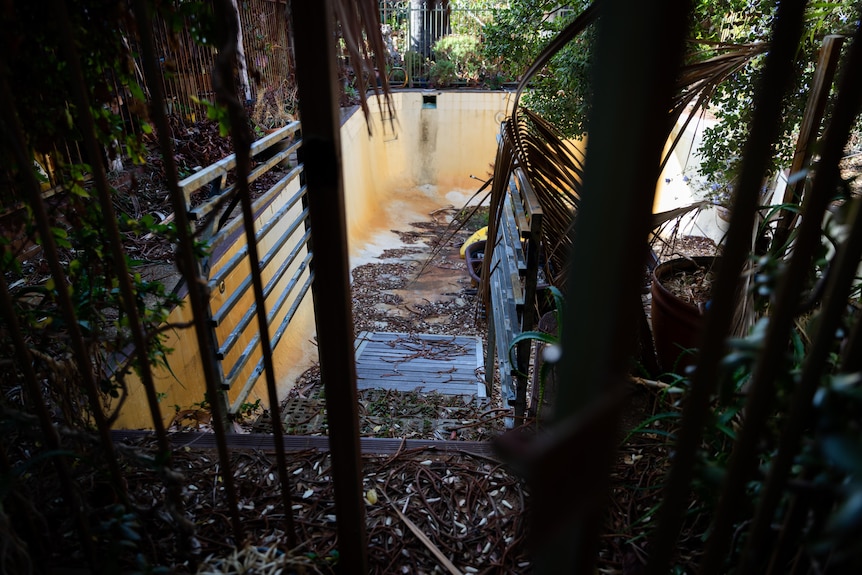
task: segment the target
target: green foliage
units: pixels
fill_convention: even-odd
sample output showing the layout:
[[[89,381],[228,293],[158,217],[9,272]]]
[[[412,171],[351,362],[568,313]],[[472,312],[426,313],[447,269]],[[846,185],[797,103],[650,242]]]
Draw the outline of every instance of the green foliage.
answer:
[[[204,106],[206,110],[206,118],[217,122],[219,127],[219,135],[226,138],[230,133],[230,121],[226,104],[212,102],[206,99],[202,99],[192,96],[190,101]]]
[[[126,573],[133,575],[166,575],[172,571],[165,567],[152,565],[141,551],[148,534],[142,532],[142,527],[140,519],[136,513],[129,512],[121,505],[113,505],[104,509],[94,523],[93,530],[96,541],[104,550],[105,572]]]
[[[485,26],[483,49],[486,61],[516,76],[522,74],[551,37],[576,14],[582,11],[589,2],[570,3],[568,12],[560,12],[558,3],[541,0],[513,0],[507,9],[497,10],[492,24]],[[759,57],[727,79],[713,95],[710,108],[719,122],[705,131],[699,154],[701,162],[700,172],[706,182],[727,182],[738,167],[754,112],[754,92],[765,58]],[[590,56],[594,30],[590,30],[562,50],[534,80],[524,98],[524,105],[545,117],[571,138],[584,134],[590,96]],[[797,53],[795,83],[784,103],[784,120],[768,174],[772,174],[789,165],[797,133],[814,74],[818,49],[825,35],[847,33],[853,29],[858,18],[858,2],[854,0],[809,4],[807,8],[805,30]],[[745,0],[697,0],[692,15],[691,38],[702,41],[743,43],[768,41],[777,4],[776,0],[756,3]],[[692,42],[691,60],[701,59],[709,53],[709,47]]]
[[[241,422],[249,420],[260,414],[263,410],[260,399],[259,398],[253,402],[243,402],[240,406],[238,412],[237,410],[236,419]]]
[[[590,3],[585,1],[570,3],[564,10],[558,3],[545,0],[512,0],[508,9],[495,10],[494,21],[484,28],[483,52],[486,62],[506,76],[517,77],[523,74],[542,49],[579,13]],[[594,31],[588,31],[557,54],[543,71],[534,78],[523,100],[524,106],[538,113],[570,137],[577,137],[585,133],[589,99],[590,45]]]
[[[819,50],[824,36],[831,34],[841,34],[851,32],[858,17],[858,2],[854,0],[843,0],[839,2],[809,4],[806,11],[805,26],[795,62],[794,84],[784,102],[783,121],[767,175],[771,175],[790,165],[798,131],[814,77]],[[721,180],[721,174],[727,172],[729,162],[733,170],[743,151],[755,110],[753,105],[757,83],[766,57],[758,57],[731,76],[720,85],[711,99],[710,108],[719,122],[704,131],[703,142],[698,152],[700,159],[700,173],[707,179]],[[768,41],[778,2],[771,0],[755,4],[741,0],[727,0],[713,1],[702,0],[697,4],[693,37],[702,40],[741,43]]]
[[[88,427],[93,423],[73,359],[68,357],[69,326],[60,310],[58,296],[64,289],[70,295],[76,318],[102,392],[109,397],[122,397],[127,373],[139,369],[143,362],[167,367],[168,349],[161,326],[179,300],[159,282],[150,281],[134,270],[141,263],[124,255],[134,294],[133,301],[125,301],[120,292],[121,262],[115,261],[105,230],[105,216],[95,198],[92,180],[93,168],[101,163],[105,169],[116,156],[139,165],[147,159],[144,136],[153,133],[148,118],[148,95],[135,59],[134,17],[127,4],[98,0],[66,3],[79,55],[96,137],[105,152],[103,157],[83,158],[82,113],[70,100],[71,87],[75,81],[56,18],[46,18],[41,4],[19,3],[0,14],[4,60],[0,73],[12,93],[16,114],[26,132],[22,153],[40,157],[41,164],[20,165],[10,146],[0,147],[0,205],[21,216],[23,236],[0,238],[3,248],[1,273],[5,273],[26,343],[39,360],[34,363],[39,378],[52,384],[49,391],[68,425]],[[56,186],[58,192],[48,200],[52,235],[66,273],[64,285],[57,285],[44,263],[34,259],[24,261],[14,250],[44,241],[37,236],[25,184],[34,166],[42,183]],[[212,41],[214,30],[210,6],[197,3],[157,3],[152,6],[174,31],[186,26],[200,42]],[[175,226],[158,224],[149,213],[134,220],[121,213],[119,217],[121,232],[133,242],[145,234],[175,241]],[[128,355],[133,342],[128,313],[134,308],[139,316],[148,346],[138,354]],[[3,368],[0,377],[13,381],[18,377],[13,368]],[[224,121],[223,110],[210,105],[210,114]],[[3,348],[12,348],[7,331],[0,339]],[[165,62],[165,73],[171,74],[170,64]],[[205,246],[198,245],[199,254],[205,254]],[[43,157],[50,156],[50,169]]]
[[[346,85],[344,88],[345,94],[351,102],[357,101],[359,97],[358,90],[354,86],[350,85]]]
[[[849,343],[846,337],[856,319],[846,318],[830,342],[831,349],[820,375],[820,386],[813,403],[813,409],[804,425],[801,449],[787,478],[787,485],[775,518],[785,517],[792,499],[804,505],[807,498],[816,493],[811,522],[801,530],[806,553],[818,559],[829,557],[830,568],[838,572],[858,571],[859,536],[862,532],[860,513],[862,504],[862,428],[859,423],[862,412],[862,379],[858,373],[843,373],[840,357]],[[718,383],[700,440],[692,486],[695,499],[691,506],[708,517],[717,502],[730,465],[738,428],[746,424],[745,411],[750,385],[767,342],[769,319],[768,315],[757,322],[746,337],[726,341],[726,352],[719,366]],[[790,406],[798,391],[813,340],[819,337],[820,310],[818,296],[801,304],[784,353],[778,364],[771,367],[775,374],[764,430],[756,440],[755,452],[757,468],[747,486],[746,508],[738,513],[738,517],[751,517],[774,464],[778,448],[789,423]],[[676,440],[682,407],[688,399],[690,384],[687,374],[675,375],[659,396],[659,408],[625,437],[644,434],[665,442],[670,453]],[[762,312],[768,309],[787,269],[786,254],[782,251],[756,258],[750,290],[755,309]],[[808,268],[808,291],[814,293],[836,258],[829,216],[824,226],[821,250]],[[733,557],[741,551],[741,538],[734,541]],[[745,533],[748,521],[740,520],[739,533]]]
[[[407,71],[415,77],[424,77],[427,72],[427,65],[421,54],[415,51],[410,50],[405,53],[403,58],[404,60],[404,66]]]
[[[859,537],[862,532],[860,505],[862,501],[862,432],[859,424],[862,413],[862,379],[858,373],[838,373],[826,378],[814,401],[816,427],[815,442],[806,443],[806,449],[799,457],[800,461],[808,464],[814,489],[828,494],[835,506],[830,509],[824,509],[818,514],[824,523],[822,531],[813,538],[813,550],[823,555],[832,554],[839,565],[854,559],[858,565],[859,549]]]
[[[457,70],[455,65],[453,62],[446,60],[441,60],[431,63],[429,70],[429,77],[432,83],[436,87],[447,87],[457,79]]]
[[[0,14],[0,26],[3,30],[0,43],[4,56],[3,74],[11,90],[19,120],[26,130],[30,153],[50,154],[66,147],[72,149],[83,140],[76,119],[80,114],[68,97],[72,71],[64,59],[65,50],[61,46],[61,33],[56,28],[55,18],[45,18],[45,8],[42,4],[21,2]],[[141,143],[132,137],[124,138],[124,120],[118,113],[121,99],[141,90],[134,75],[134,66],[120,23],[125,16],[123,4],[102,0],[72,3],[68,7],[73,27],[77,30],[83,70],[90,96],[91,109],[97,128],[97,134],[110,159],[128,152],[136,161],[144,156]],[[21,194],[21,175],[9,147],[3,145],[0,149],[0,206],[9,207],[25,199]],[[4,186],[4,178],[12,184]],[[102,160],[91,158],[90,162]]]
[[[543,349],[544,359],[539,372],[539,390],[537,414],[538,418],[543,402],[547,377],[560,359],[561,345],[563,330],[563,319],[565,315],[565,299],[561,291],[556,286],[550,286],[548,289],[554,301],[554,311],[557,327],[556,334],[547,333],[542,331],[531,331],[523,332],[514,337],[509,346],[509,360],[512,366],[517,366],[515,355],[517,345],[523,341],[534,341],[547,345]]]
[[[452,34],[442,38],[434,44],[433,49],[438,64],[443,60],[450,61],[455,65],[458,77],[469,80],[477,80],[484,69],[484,62],[481,51],[480,40],[477,36],[462,34]]]

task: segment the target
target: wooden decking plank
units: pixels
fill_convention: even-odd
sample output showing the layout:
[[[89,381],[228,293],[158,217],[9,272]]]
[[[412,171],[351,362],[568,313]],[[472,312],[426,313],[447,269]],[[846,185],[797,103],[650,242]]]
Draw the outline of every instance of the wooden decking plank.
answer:
[[[377,354],[366,352],[364,355],[357,363],[366,364],[372,364],[384,366],[392,366],[398,364],[430,369],[441,368],[448,369],[452,367],[461,368],[476,367],[472,360],[474,352],[471,348],[465,355],[455,360],[439,360],[420,358],[414,358],[388,354]],[[471,359],[470,363],[465,362],[465,357]]]
[[[441,395],[454,396],[462,396],[473,397],[471,396],[483,397],[476,385],[470,386],[454,386],[425,384],[407,383],[399,383],[395,382],[389,384],[384,388],[390,391],[394,391],[406,393],[416,392],[425,393],[437,393]],[[358,390],[362,391],[370,389],[381,389],[379,385],[358,386]]]
[[[476,368],[464,369],[440,368],[429,368],[429,366],[406,366],[402,364],[379,364],[372,364],[357,366],[357,371],[362,371],[363,373],[388,373],[411,374],[417,377],[437,377],[452,376],[458,378],[464,378],[473,379],[476,375]]]
[[[362,365],[395,368],[395,367],[408,369],[419,370],[436,371],[440,370],[445,371],[457,370],[462,371],[471,371],[477,367],[473,364],[468,364],[461,362],[455,362],[439,361],[407,359],[395,357],[388,357],[384,356],[373,359],[364,359],[356,365]],[[473,354],[472,349],[469,353]]]
[[[436,341],[445,340],[443,341],[455,340],[470,341],[476,338],[473,336],[458,336],[446,334],[410,334],[395,332],[362,332],[368,340],[377,342],[400,339],[404,340],[423,341]]]
[[[386,350],[371,350],[365,352],[359,361],[371,361],[369,358],[379,359],[385,362],[404,362],[427,363],[431,365],[438,364],[465,363],[465,358],[471,358],[473,352],[472,348],[466,350],[462,355],[444,358],[416,356],[412,353],[399,353]]]
[[[471,382],[478,379],[472,371],[468,373],[446,373],[442,372],[436,373],[430,373],[414,370],[372,369],[364,369],[359,377],[361,379],[365,379],[365,376],[392,377],[401,377],[413,379],[419,381],[423,380],[428,381],[456,381],[460,379],[462,383]]]
[[[451,363],[465,363],[472,360],[473,346],[468,347],[462,353],[448,357],[430,357],[408,350],[396,350],[385,348],[385,349],[369,347],[364,350],[358,361],[368,361],[367,357],[382,358],[386,358],[390,360],[422,362]]]
[[[421,388],[427,392],[434,391],[445,394],[486,396],[478,375],[482,357],[479,338],[474,336],[456,336],[437,334],[406,334],[390,332],[363,332],[359,335],[363,342],[356,344],[357,389],[392,389],[400,391],[409,391]]]
[[[474,392],[475,383],[471,384],[467,384],[454,382],[436,381],[421,381],[411,378],[401,378],[393,377],[391,378],[381,378],[381,381],[369,381],[357,382],[358,389],[380,389],[385,384],[385,389],[391,389],[396,388],[409,390],[412,389],[424,388],[426,391],[431,388],[438,390],[447,390],[460,395],[464,389],[470,389],[469,394]]]
[[[410,345],[393,346],[385,345],[370,345],[366,346],[366,350],[373,350],[377,353],[382,353],[397,354],[405,356],[423,357],[429,359],[448,359],[462,356],[470,350],[476,342],[472,342],[469,344],[461,345],[447,349],[439,346],[417,347]]]
[[[475,382],[479,378],[470,373],[470,378],[462,377],[449,377],[453,374],[443,374],[425,377],[420,374],[407,372],[379,371],[364,371],[358,379],[366,384],[373,384],[377,382],[382,382],[398,380],[417,382],[442,383],[466,384]]]
[[[380,389],[384,383],[386,389],[390,389],[397,388],[408,391],[422,388],[427,391],[430,389],[446,391],[456,394],[462,394],[466,389],[469,394],[475,393],[476,382],[468,383],[462,383],[447,381],[424,381],[408,378],[388,377],[390,378],[383,378],[379,381],[362,381],[357,383],[358,389]]]

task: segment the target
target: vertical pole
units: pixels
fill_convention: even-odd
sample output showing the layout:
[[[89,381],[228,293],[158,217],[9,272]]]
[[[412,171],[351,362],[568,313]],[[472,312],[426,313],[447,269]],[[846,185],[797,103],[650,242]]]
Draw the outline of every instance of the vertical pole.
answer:
[[[718,276],[713,286],[714,297],[701,333],[700,352],[696,368],[691,378],[691,387],[683,409],[681,429],[677,436],[673,465],[668,473],[664,491],[664,497],[650,545],[651,551],[646,571],[648,575],[667,574],[685,515],[697,453],[701,441],[704,422],[710,410],[710,397],[716,388],[718,367],[725,350],[724,341],[729,331],[735,299],[735,287],[750,248],[750,242],[764,169],[771,154],[771,147],[778,134],[780,117],[780,102],[793,74],[792,63],[801,30],[801,20],[806,2],[800,0],[780,3],[773,30],[773,38],[757,93],[757,104],[744,154],[739,183],[734,191],[732,220],[724,248]],[[701,562],[702,569],[712,569]],[[773,317],[780,317],[776,309]]]
[[[273,352],[267,317],[266,302],[261,274],[262,269],[255,232],[255,220],[248,178],[251,166],[250,151],[253,139],[246,113],[239,99],[234,80],[234,65],[238,60],[240,69],[244,66],[241,55],[241,24],[234,0],[224,0],[215,4],[215,15],[223,24],[225,33],[214,71],[214,87],[218,101],[227,107],[231,128],[231,134],[236,156],[237,189],[241,205],[248,257],[250,267],[262,360],[264,368],[276,453],[277,466],[280,482],[288,546],[295,548],[297,544],[290,493],[290,480],[287,470],[280,409],[273,360]]]
[[[365,518],[361,481],[361,466],[357,408],[356,371],[354,358],[352,309],[349,287],[349,275],[341,151],[333,9],[331,0],[312,2],[300,0],[291,3],[293,23],[300,119],[302,123],[303,143],[302,149],[308,192],[309,215],[314,256],[312,290],[317,330],[321,376],[325,390],[337,518],[337,531],[341,563],[353,573],[366,573],[368,569]]]
[[[243,94],[246,101],[250,101],[252,96],[248,73],[248,68],[245,53],[242,28],[242,20],[240,11],[237,0],[231,0],[232,6],[236,14],[237,21],[239,25],[237,36],[237,62],[239,79]]]
[[[814,142],[824,114],[844,40],[844,36],[830,35],[823,39],[813,85],[805,109],[789,173],[792,177],[802,171],[810,159]],[[797,219],[797,213],[785,210],[781,212],[773,245],[775,249],[780,249],[788,239],[789,234]],[[793,182],[788,182],[783,198],[783,203],[800,205],[804,184],[808,178],[804,177]]]
[[[561,324],[563,354],[558,372],[560,380],[578,385],[559,385],[552,426],[561,450],[547,450],[531,468],[536,486],[554,481],[554,461],[561,458],[579,469],[579,478],[590,490],[575,488],[559,490],[538,489],[531,498],[535,514],[560,518],[554,529],[536,540],[534,572],[540,575],[562,573],[593,573],[603,515],[603,504],[615,446],[612,431],[618,423],[619,411],[596,409],[619,394],[634,342],[630,335],[637,321],[631,302],[638,301],[654,194],[662,151],[671,128],[668,112],[681,59],[691,4],[689,0],[649,3],[627,0],[606,0],[596,4],[599,16],[593,75],[594,97],[589,123],[590,142],[585,161],[584,192],[572,234],[566,311]],[[587,270],[601,270],[607,280],[600,291],[576,275]],[[626,171],[615,168],[619,156],[635,159]],[[605,238],[602,250],[594,250],[594,239]],[[628,95],[635,92],[642,96],[633,100]],[[535,534],[542,526],[537,524],[532,527]],[[570,431],[582,426],[578,435]]]
[[[161,460],[166,469],[172,467],[172,454],[159,404],[157,392],[147,351],[148,345],[146,330],[136,305],[136,294],[127,263],[118,224],[118,218],[113,206],[112,192],[108,183],[105,171],[100,162],[92,162],[92,175],[103,217],[103,231],[108,242],[118,285],[122,298],[123,312],[126,316],[137,356],[138,369],[152,419]],[[70,91],[71,99],[79,109],[78,121],[83,137],[85,149],[89,157],[96,158],[101,151],[96,135],[96,125],[93,117],[81,60],[77,50],[68,11],[65,2],[55,1],[54,11],[59,23],[61,42],[71,74]],[[166,497],[169,502],[169,508],[183,537],[179,547],[185,549],[188,544],[187,538],[192,536],[194,527],[184,514],[180,483],[174,480],[170,474],[166,474]]]
[[[202,373],[207,392],[212,400],[211,406],[218,454],[230,516],[235,545],[240,547],[245,538],[239,515],[237,498],[226,438],[226,431],[228,426],[225,402],[220,401],[221,389],[220,364],[214,354],[217,347],[209,321],[209,293],[199,271],[200,264],[194,252],[194,240],[188,215],[185,197],[179,187],[178,174],[165,106],[161,71],[158,66],[153,38],[153,26],[150,5],[144,0],[136,0],[133,7],[137,21],[138,32],[141,44],[141,55],[146,78],[151,90],[150,112],[163,158],[169,196],[175,213],[178,239],[176,253],[177,265],[189,287],[189,299],[201,361]]]
[[[778,452],[771,458],[768,478],[761,490],[757,509],[745,548],[745,563],[740,565],[739,573],[762,573],[761,556],[766,548],[773,518],[782,496],[804,434],[811,420],[810,413],[833,347],[836,333],[846,313],[846,303],[850,295],[862,249],[862,227],[859,214],[860,205],[857,200],[852,206],[848,222],[851,232],[831,262],[826,291],[815,328],[813,342],[806,351],[801,376],[796,384],[778,444]],[[804,276],[804,266],[798,276],[791,275],[797,259],[808,262],[819,243],[822,214],[840,180],[839,163],[862,105],[862,90],[858,81],[858,74],[862,69],[862,27],[859,27],[846,62],[840,88],[828,130],[820,147],[820,163],[812,189],[803,206],[803,221],[786,280]],[[778,293],[788,297],[787,316],[792,318],[799,291],[786,288],[784,283]],[[752,390],[745,408],[753,404],[759,390],[766,387],[757,377],[762,371],[759,366],[752,381]],[[742,449],[735,444],[726,486],[734,476],[733,462],[742,460]],[[767,334],[767,344],[762,362],[768,361],[772,331]],[[774,346],[781,350],[785,349],[787,337],[783,333]],[[752,423],[747,419],[737,441],[742,441]],[[725,487],[721,501],[730,500],[729,487]],[[772,358],[776,364],[780,362],[780,353],[777,349]],[[782,308],[782,301],[774,303],[776,315]],[[737,498],[744,488],[736,485]],[[751,443],[756,444],[756,435],[751,435]],[[722,516],[719,511],[715,525]],[[809,225],[813,220],[818,225]],[[777,319],[770,326],[779,323]]]
[[[105,415],[91,360],[79,323],[67,276],[62,264],[52,229],[51,219],[39,186],[32,171],[22,170],[25,174],[25,186],[22,191],[32,215],[35,227],[42,244],[42,251],[55,286],[57,307],[68,333],[68,346],[75,359],[81,383],[87,398],[92,418],[98,433],[114,491],[125,502],[128,498],[125,482],[110,432],[110,425]],[[19,166],[32,166],[33,159],[21,145],[27,141],[19,119],[10,88],[4,79],[0,84],[0,135],[4,142],[12,143],[11,150]]]

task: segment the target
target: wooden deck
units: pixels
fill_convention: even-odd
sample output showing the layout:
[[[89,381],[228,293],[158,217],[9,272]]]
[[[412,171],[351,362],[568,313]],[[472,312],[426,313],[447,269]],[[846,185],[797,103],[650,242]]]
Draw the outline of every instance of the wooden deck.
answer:
[[[410,334],[375,332],[362,332],[356,340],[356,354],[357,386],[359,390],[376,389],[435,392],[448,395],[487,396],[482,376],[483,352],[480,338],[473,336],[457,336],[426,334]]]

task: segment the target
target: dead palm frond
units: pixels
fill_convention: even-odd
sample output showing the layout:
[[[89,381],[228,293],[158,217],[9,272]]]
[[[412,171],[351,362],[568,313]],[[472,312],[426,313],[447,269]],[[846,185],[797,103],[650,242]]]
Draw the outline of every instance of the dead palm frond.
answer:
[[[482,185],[467,201],[461,211],[461,215],[451,220],[446,228],[442,233],[442,240],[436,243],[430,254],[425,260],[412,281],[415,281],[420,278],[443,248],[448,245],[450,239],[463,229],[464,227],[486,202],[490,196],[490,192],[485,192],[492,180],[488,179]],[[486,193],[479,201],[474,203],[474,200],[484,192]]]
[[[534,112],[519,107],[519,97],[530,81],[560,50],[597,20],[601,0],[597,0],[567,26],[535,60],[520,81],[511,115],[503,124],[491,192],[489,216],[489,238],[495,238],[504,200],[514,169],[520,168],[537,196],[543,212],[542,248],[548,280],[554,285],[564,289],[567,257],[571,242],[571,227],[581,199],[584,159],[582,150],[551,124]],[[756,56],[766,51],[768,45],[759,43],[746,45],[726,44],[710,44],[713,54],[706,58],[693,59],[682,68],[677,83],[677,91],[667,118],[667,138],[684,113],[688,113],[679,134],[670,143],[660,164],[663,169],[686,127],[706,104],[718,85]],[[486,248],[480,293],[487,302],[489,270],[494,244],[489,240]],[[701,202],[678,210],[688,212],[702,207]],[[655,181],[644,185],[655,186]]]
[[[728,44],[697,42],[709,46],[714,55],[708,58],[687,63],[682,69],[677,82],[677,89],[669,119],[673,128],[688,108],[689,111],[677,135],[668,148],[662,161],[661,168],[663,170],[671,154],[699,110],[703,110],[717,87],[730,76],[742,68],[754,58],[768,50],[768,43],[736,44]]]
[[[394,118],[387,75],[378,71],[385,71],[387,52],[381,31],[379,4],[377,0],[335,0],[334,11],[341,35],[353,66],[360,81],[358,92],[362,108],[370,134],[371,131],[370,112],[368,104],[367,91],[369,87],[378,98],[379,106],[387,108],[383,117]],[[383,98],[378,97],[382,94]]]

